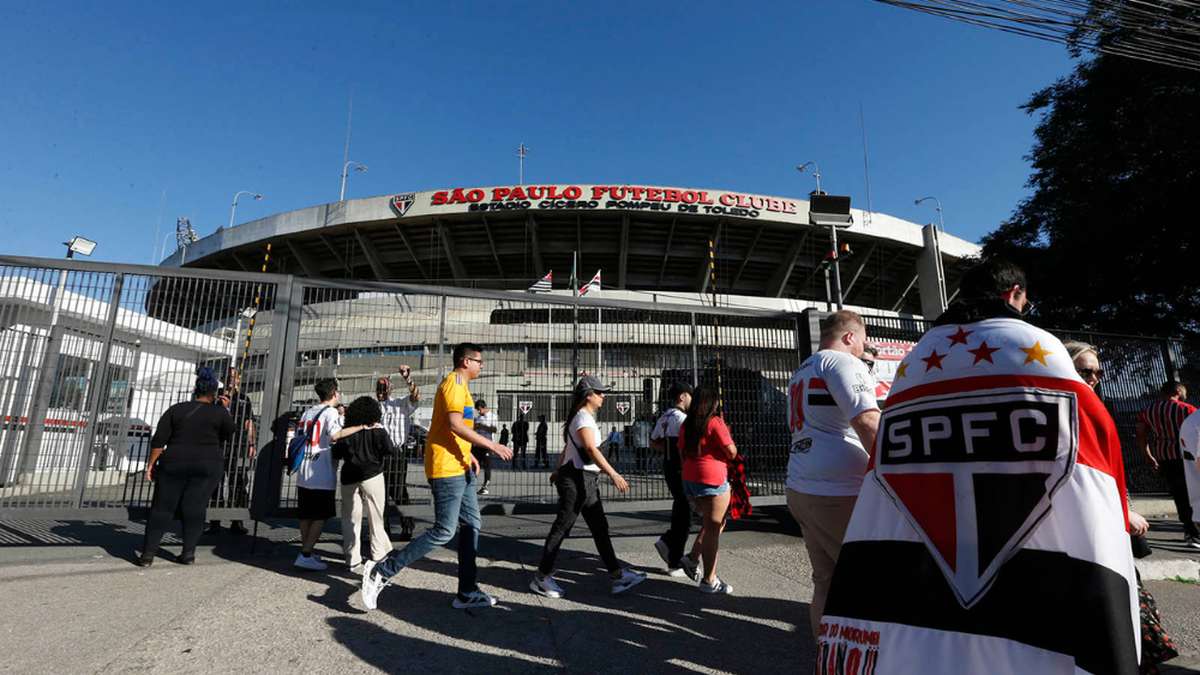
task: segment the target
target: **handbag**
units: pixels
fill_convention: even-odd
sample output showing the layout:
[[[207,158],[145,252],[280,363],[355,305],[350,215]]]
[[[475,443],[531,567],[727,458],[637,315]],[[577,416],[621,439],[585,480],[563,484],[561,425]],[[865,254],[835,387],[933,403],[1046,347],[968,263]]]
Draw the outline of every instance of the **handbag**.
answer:
[[[307,455],[307,448],[310,444],[309,429],[316,426],[310,423],[317,421],[329,406],[324,406],[309,424],[305,424],[302,429],[298,428],[292,439],[288,444],[285,459],[285,469],[288,476],[294,475],[298,470]]]

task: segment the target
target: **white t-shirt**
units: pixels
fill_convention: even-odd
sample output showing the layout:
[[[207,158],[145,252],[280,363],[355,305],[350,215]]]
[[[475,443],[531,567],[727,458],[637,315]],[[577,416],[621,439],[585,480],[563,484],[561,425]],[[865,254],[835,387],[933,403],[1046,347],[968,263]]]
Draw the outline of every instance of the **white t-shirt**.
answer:
[[[591,433],[594,441],[594,445],[598,448],[601,442],[601,433],[592,415],[586,409],[581,409],[572,420],[569,427],[569,432],[572,442],[568,442],[564,450],[565,461],[569,460],[576,468],[588,471],[599,472],[601,468],[595,464],[584,464],[582,453],[587,453],[584,449],[584,433]]]
[[[474,425],[474,430],[488,440],[493,440],[493,432],[482,428],[484,426],[498,429],[499,425],[497,415],[489,410],[487,413],[476,417]]]
[[[861,360],[846,353],[823,349],[804,361],[790,379],[788,391],[788,422],[792,437],[786,487],[802,493],[825,496],[857,496],[870,458],[849,421],[863,412],[878,409],[875,393],[875,380]]]
[[[662,440],[667,437],[678,438],[680,434],[680,430],[686,418],[686,413],[676,407],[672,407],[661,415],[655,425],[650,437],[653,440]]]
[[[387,431],[392,441],[399,449],[406,441],[410,418],[412,414],[420,404],[411,402],[409,396],[404,396],[400,398],[394,398],[380,403],[382,415],[382,424]]]
[[[327,407],[319,403],[306,411],[301,419],[301,429],[310,430],[310,444],[306,451],[305,456],[297,473],[297,486],[309,489],[337,490],[337,478],[330,449],[332,443],[331,436],[341,430],[343,425],[342,420],[335,407]],[[320,411],[320,419],[316,417]]]
[[[1195,513],[1200,515],[1200,465],[1198,461],[1200,457],[1200,411],[1189,415],[1180,427],[1179,434],[1185,479],[1190,503]]]

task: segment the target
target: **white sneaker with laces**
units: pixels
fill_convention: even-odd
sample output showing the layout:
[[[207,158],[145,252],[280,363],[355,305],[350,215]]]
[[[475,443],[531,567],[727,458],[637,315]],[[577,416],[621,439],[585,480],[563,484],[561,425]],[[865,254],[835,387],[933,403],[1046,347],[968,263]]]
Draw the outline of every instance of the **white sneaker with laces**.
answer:
[[[305,557],[302,553],[297,556],[293,566],[301,569],[319,571],[327,569],[327,564],[323,563],[318,555],[314,554]]]
[[[684,555],[681,559],[681,563],[684,574],[694,582],[699,582],[700,580],[699,564],[691,559],[689,555]]]
[[[534,592],[549,598],[560,598],[564,596],[564,591],[554,580],[550,574],[543,578],[536,572],[534,577],[529,586]]]
[[[706,583],[701,583],[699,587],[700,592],[710,594],[732,594],[733,590],[731,586],[721,580],[717,577],[714,577],[712,584]]]
[[[625,568],[622,572],[621,576],[612,579],[612,591],[613,595],[622,593],[637,585],[646,579],[646,575],[642,573]]]
[[[1191,536],[1187,536],[1189,537],[1185,537],[1185,545],[1192,548],[1200,549],[1200,538]]]
[[[453,607],[457,609],[464,609],[482,607],[490,607],[498,604],[498,597],[486,594],[481,589],[477,588],[466,595],[458,594],[453,602]]]
[[[675,578],[683,578],[688,576],[686,570],[681,567],[677,567],[673,568],[668,568],[668,575]]]
[[[361,592],[364,604],[369,609],[376,609],[378,596],[388,582],[375,573],[376,562],[367,560],[362,564],[362,583]]]

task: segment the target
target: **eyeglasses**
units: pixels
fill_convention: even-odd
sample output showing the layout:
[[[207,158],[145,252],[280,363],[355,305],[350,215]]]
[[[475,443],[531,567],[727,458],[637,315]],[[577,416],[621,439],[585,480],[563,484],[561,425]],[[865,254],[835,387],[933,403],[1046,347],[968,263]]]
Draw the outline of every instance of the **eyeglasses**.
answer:
[[[482,358],[477,358],[467,357],[466,360],[470,361],[474,361],[478,363],[481,367],[483,362]]]
[[[1082,378],[1087,379],[1094,377],[1098,380],[1102,379],[1105,375],[1106,371],[1102,368],[1093,369],[1091,368],[1085,368],[1083,369],[1078,369],[1077,372]]]

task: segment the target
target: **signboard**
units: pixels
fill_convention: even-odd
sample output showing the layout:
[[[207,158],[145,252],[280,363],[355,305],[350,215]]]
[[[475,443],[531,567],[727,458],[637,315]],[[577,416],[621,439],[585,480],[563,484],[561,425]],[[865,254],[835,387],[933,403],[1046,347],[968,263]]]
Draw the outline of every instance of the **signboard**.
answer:
[[[518,406],[521,413],[526,414],[531,410],[533,406],[533,401],[520,401]]]
[[[390,201],[393,211],[400,216],[412,216],[470,212],[525,211],[635,210],[716,215],[747,218],[769,216],[806,223],[807,202],[784,198],[724,191],[633,185],[511,185],[482,188],[463,187],[446,190],[395,195]]]
[[[621,401],[616,404],[616,408],[621,415],[625,415],[630,408],[630,404],[626,401]]]

